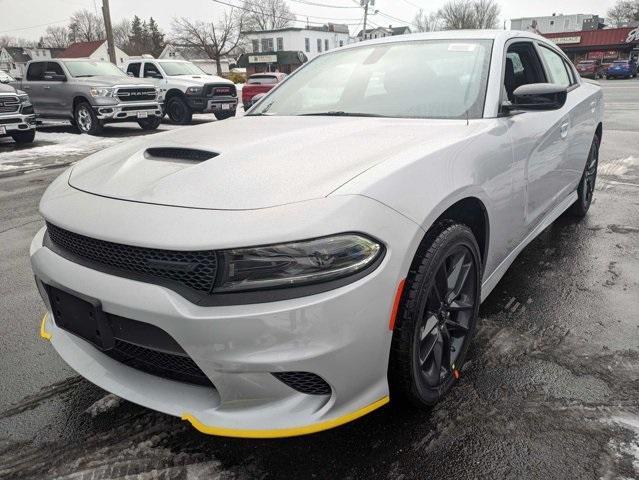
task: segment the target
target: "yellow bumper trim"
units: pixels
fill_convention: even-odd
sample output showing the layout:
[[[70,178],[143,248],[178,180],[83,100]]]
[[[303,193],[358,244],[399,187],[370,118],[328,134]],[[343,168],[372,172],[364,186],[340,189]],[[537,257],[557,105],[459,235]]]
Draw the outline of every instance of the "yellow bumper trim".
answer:
[[[43,316],[40,327],[40,337],[45,340],[50,340],[52,336],[46,329],[46,321],[48,317],[48,313]]]
[[[190,422],[193,427],[199,431],[206,434],[229,437],[246,438],[279,438],[306,435],[337,427],[359,418],[388,403],[390,398],[386,396],[373,403],[356,411],[337,418],[321,422],[300,427],[267,430],[247,429],[237,429],[205,425],[189,413],[182,414],[181,419]]]

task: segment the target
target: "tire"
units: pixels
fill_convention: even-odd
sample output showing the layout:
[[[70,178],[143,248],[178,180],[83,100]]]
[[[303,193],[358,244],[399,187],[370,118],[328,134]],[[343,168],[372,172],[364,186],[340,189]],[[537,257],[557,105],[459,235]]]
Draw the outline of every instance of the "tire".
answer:
[[[193,112],[187,104],[185,100],[179,96],[172,96],[166,104],[166,111],[171,121],[177,124],[184,125],[190,124],[192,121]]]
[[[10,134],[11,138],[18,144],[25,144],[34,142],[36,130],[34,129],[30,129],[32,130],[16,132]]]
[[[581,179],[577,188],[578,198],[568,211],[572,215],[578,217],[584,217],[588,211],[591,204],[594,191],[597,173],[599,148],[600,142],[599,136],[595,134],[587,159]]]
[[[103,123],[98,118],[90,104],[86,102],[81,102],[76,105],[74,112],[74,122],[80,133],[85,133],[91,135],[99,135],[103,129]]]
[[[232,110],[227,112],[226,111],[220,112],[215,112],[214,114],[217,120],[224,120],[235,116],[236,114],[236,110]]]
[[[393,333],[389,366],[389,382],[392,398],[406,401],[418,407],[429,407],[441,400],[457,380],[476,327],[480,299],[481,281],[481,258],[476,240],[471,230],[465,225],[447,221],[432,228],[420,246],[407,277]],[[448,283],[455,284],[449,289]],[[438,369],[437,355],[440,359]]]
[[[149,131],[156,130],[160,125],[162,121],[162,116],[155,116],[145,119],[141,119],[137,121],[142,130]]]

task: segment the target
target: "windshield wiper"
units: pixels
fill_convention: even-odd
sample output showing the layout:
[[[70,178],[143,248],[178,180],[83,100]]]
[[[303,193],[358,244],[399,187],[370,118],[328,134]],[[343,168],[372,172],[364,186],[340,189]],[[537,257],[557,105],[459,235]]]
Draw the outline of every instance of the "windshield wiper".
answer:
[[[325,112],[321,112],[307,113],[299,114],[299,116],[335,116],[356,117],[385,117],[385,115],[370,113],[355,112],[335,111],[329,111]]]

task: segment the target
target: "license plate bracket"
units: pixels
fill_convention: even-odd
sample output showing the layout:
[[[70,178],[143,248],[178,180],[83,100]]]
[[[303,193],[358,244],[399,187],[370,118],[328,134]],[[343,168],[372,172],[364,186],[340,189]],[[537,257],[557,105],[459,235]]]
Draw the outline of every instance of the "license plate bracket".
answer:
[[[75,295],[63,290],[47,285],[46,287],[56,325],[57,326],[88,341],[101,350],[108,350],[114,348],[114,338],[112,330],[98,300],[83,296]]]
[[[148,112],[138,112],[137,114],[137,118],[142,119],[148,118]]]

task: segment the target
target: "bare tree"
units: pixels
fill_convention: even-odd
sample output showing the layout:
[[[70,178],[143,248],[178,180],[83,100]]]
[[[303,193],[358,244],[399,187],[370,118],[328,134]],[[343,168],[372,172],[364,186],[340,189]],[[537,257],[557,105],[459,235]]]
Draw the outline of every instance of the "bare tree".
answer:
[[[113,26],[113,30],[114,44],[129,54],[132,54],[132,50],[130,47],[130,38],[132,34],[131,27],[131,22],[127,19],[123,19],[114,25]]]
[[[50,26],[46,28],[46,33],[42,40],[42,46],[46,48],[66,48],[69,44],[69,32],[66,26]]]
[[[215,60],[218,75],[222,75],[221,58],[227,55],[237,47],[240,41],[244,18],[239,10],[235,9],[225,13],[217,22],[210,22],[194,21],[183,17],[174,19],[172,24],[173,36],[172,41],[177,44],[187,46],[205,55],[209,58]]]
[[[244,27],[248,30],[254,30],[258,31],[278,29],[290,26],[293,21],[295,21],[295,17],[291,12],[285,0],[245,0],[243,7],[245,11],[246,18]]]
[[[86,9],[85,9],[77,11],[71,16],[69,25],[71,41],[76,42],[82,41],[86,42],[100,40],[105,38],[105,30],[102,17],[100,17]]]
[[[608,10],[607,15],[612,24],[618,27],[634,20],[639,20],[639,0],[618,0],[616,4],[612,8]]]
[[[2,35],[0,38],[0,48],[9,47],[9,46],[14,47],[34,48],[37,47],[38,42],[34,40],[30,40],[18,37],[15,37],[7,35]]]
[[[429,32],[441,30],[441,24],[442,22],[439,16],[438,12],[431,12],[430,14],[426,14],[423,9],[420,9],[414,18],[413,23],[416,28],[418,32]]]
[[[445,29],[473,29],[496,28],[500,12],[500,6],[493,0],[451,0],[438,11],[441,18]]]

